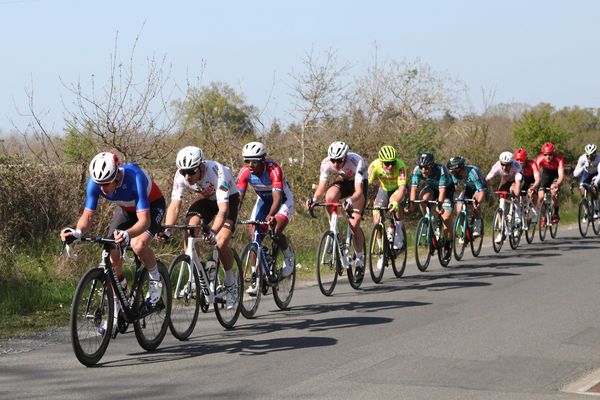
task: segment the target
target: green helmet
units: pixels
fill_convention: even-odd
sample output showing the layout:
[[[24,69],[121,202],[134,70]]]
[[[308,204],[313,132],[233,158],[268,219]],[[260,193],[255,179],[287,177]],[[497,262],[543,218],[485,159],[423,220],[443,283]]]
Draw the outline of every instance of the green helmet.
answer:
[[[390,162],[396,160],[398,154],[396,150],[393,146],[387,145],[384,146],[380,148],[378,155],[379,159],[384,162]]]

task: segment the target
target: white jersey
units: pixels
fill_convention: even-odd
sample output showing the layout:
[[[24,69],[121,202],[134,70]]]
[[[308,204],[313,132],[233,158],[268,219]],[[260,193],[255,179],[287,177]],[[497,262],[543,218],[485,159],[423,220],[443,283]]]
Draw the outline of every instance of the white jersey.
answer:
[[[600,173],[600,155],[596,155],[592,161],[588,161],[587,156],[584,154],[579,157],[577,164],[573,173],[573,177],[577,177],[585,170],[589,174],[594,175]]]
[[[362,157],[357,154],[352,152],[348,152],[346,158],[345,162],[340,170],[334,168],[329,158],[325,158],[322,162],[320,168],[320,181],[326,181],[330,175],[334,175],[341,176],[345,180],[353,180],[356,182],[361,182],[368,178],[365,173],[366,167],[365,163]]]
[[[518,161],[513,160],[510,168],[508,172],[504,172],[501,165],[500,161],[497,161],[492,167],[486,177],[486,181],[490,180],[499,175],[504,182],[513,181],[523,181],[522,168]]]
[[[202,176],[199,181],[192,185],[187,182],[184,176],[180,174],[179,169],[176,173],[173,182],[172,199],[182,199],[186,188],[194,192],[202,195],[202,197],[211,200],[215,200],[219,203],[228,202],[230,196],[238,193],[233,176],[232,171],[228,168],[215,161],[207,160],[201,164],[202,172]]]

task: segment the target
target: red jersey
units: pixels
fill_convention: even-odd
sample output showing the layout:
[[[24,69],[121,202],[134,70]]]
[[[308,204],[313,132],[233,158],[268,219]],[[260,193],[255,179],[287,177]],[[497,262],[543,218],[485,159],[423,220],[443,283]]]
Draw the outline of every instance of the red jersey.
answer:
[[[522,174],[525,179],[529,179],[534,178],[535,174],[540,172],[537,163],[530,159],[527,159],[523,165],[522,166]]]
[[[555,171],[556,173],[560,169],[564,170],[564,159],[562,155],[558,154],[554,154],[552,160],[548,162],[543,154],[540,154],[536,157],[535,162],[539,170]]]

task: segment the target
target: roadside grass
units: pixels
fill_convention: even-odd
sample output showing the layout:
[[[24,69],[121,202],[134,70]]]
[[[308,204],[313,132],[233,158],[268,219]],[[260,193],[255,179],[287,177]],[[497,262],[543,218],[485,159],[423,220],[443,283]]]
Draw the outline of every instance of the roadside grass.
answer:
[[[0,343],[9,337],[41,331],[52,326],[63,326],[68,324],[71,301],[78,280],[86,270],[98,263],[99,249],[94,246],[78,246],[79,259],[76,263],[57,256],[60,245],[57,239],[48,239],[35,243],[30,243],[12,252],[12,259],[8,266],[0,263]],[[296,226],[290,225],[290,232],[296,252],[297,281],[316,281],[316,248],[321,235],[327,226],[325,217],[316,220],[300,214]],[[577,224],[577,209],[579,198],[564,198],[561,209],[561,225]],[[156,253],[167,265],[181,250],[181,242],[176,240],[174,244],[157,246]],[[414,233],[416,222],[416,216],[413,212],[413,218],[407,222],[408,259],[414,259]],[[485,229],[486,241],[490,241],[491,229],[491,215],[495,210],[489,206],[485,212],[486,218]],[[365,232],[365,240],[369,239],[372,223],[366,215],[362,225]],[[234,242],[234,246],[239,252],[248,238],[241,235]]]

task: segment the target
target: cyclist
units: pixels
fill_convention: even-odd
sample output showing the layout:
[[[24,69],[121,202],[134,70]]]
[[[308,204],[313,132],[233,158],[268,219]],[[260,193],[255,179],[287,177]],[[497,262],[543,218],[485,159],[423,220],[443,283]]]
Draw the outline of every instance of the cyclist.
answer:
[[[385,145],[378,151],[378,158],[373,161],[369,166],[368,171],[368,185],[372,184],[377,179],[379,183],[379,187],[376,197],[373,202],[374,205],[384,207],[390,205],[390,211],[395,213],[396,222],[395,231],[396,233],[393,245],[395,249],[401,248],[403,242],[402,225],[402,208],[398,206],[406,194],[406,167],[404,162],[398,158],[397,150],[393,146]],[[373,213],[373,220],[374,224],[379,223],[378,217],[380,213]],[[384,259],[380,259],[381,264]]]
[[[102,197],[117,204],[108,232],[109,236],[114,236],[116,242],[123,246],[131,245],[134,252],[143,263],[149,274],[149,289],[145,301],[153,305],[160,301],[162,290],[162,286],[154,252],[149,246],[151,240],[159,231],[165,208],[165,200],[161,191],[145,170],[132,162],[121,166],[115,153],[103,152],[96,155],[92,160],[89,166],[90,177],[87,184],[84,210],[77,223],[75,229],[65,227],[60,234],[62,240],[69,236],[79,237],[90,228],[98,205],[98,198]],[[127,285],[126,280],[122,272],[122,262],[118,248],[114,249],[109,256],[116,273],[116,277],[124,290]],[[121,304],[115,300],[115,321],[118,316]],[[98,330],[99,334],[104,334],[106,330],[106,321]],[[116,329],[117,323],[112,325]]]
[[[540,178],[539,170],[536,163],[528,157],[527,151],[523,148],[520,148],[514,151],[514,159],[521,165],[523,178],[522,182],[521,191],[527,191],[527,195],[534,204],[537,203],[537,195],[535,188],[539,186]],[[532,208],[532,222],[537,222],[537,212],[534,206]]]
[[[414,168],[411,183],[410,200],[405,210],[407,212],[411,211],[413,206],[413,201],[417,199],[417,189],[421,180],[425,180],[425,185],[420,192],[418,197],[422,200],[438,200],[437,212],[440,214],[444,229],[445,245],[445,258],[451,257],[451,236],[452,232],[451,223],[451,219],[453,208],[453,201],[455,186],[448,170],[445,165],[435,162],[435,157],[431,152],[421,153],[417,160],[416,167]],[[422,213],[425,214],[426,210],[426,204],[421,202],[420,207]]]
[[[573,177],[579,177],[579,183],[582,196],[584,195],[584,189],[582,184],[586,184],[591,185],[592,194],[594,199],[597,199],[598,176],[600,169],[600,155],[597,155],[597,146],[594,144],[587,144],[584,149],[584,154],[579,157],[576,167],[573,173]],[[594,218],[598,217],[598,210],[594,210]]]
[[[541,172],[541,178],[538,193],[538,209],[543,201],[543,188],[550,188],[555,207],[552,218],[552,222],[556,224],[560,221],[559,212],[559,201],[558,192],[561,184],[564,178],[564,159],[562,155],[556,153],[554,145],[550,142],[545,142],[541,148],[541,153],[536,157],[535,162]],[[542,216],[541,225],[543,228],[546,223],[544,215]]]
[[[239,194],[236,189],[231,169],[215,161],[204,159],[203,151],[199,148],[194,146],[187,146],[179,151],[176,158],[176,165],[178,169],[174,175],[171,201],[166,212],[165,225],[173,225],[178,218],[186,189],[196,194],[196,198],[189,208],[186,214],[186,223],[192,225],[207,224],[213,222],[206,238],[206,242],[216,247],[226,275],[224,288],[227,292],[226,303],[227,308],[232,309],[237,300],[238,296],[237,278],[232,274],[232,267],[234,260],[233,252],[230,246],[230,239],[235,229],[239,206]],[[162,234],[167,237],[171,237],[171,231],[166,228]]]
[[[486,182],[481,171],[478,167],[471,165],[466,165],[466,161],[464,157],[460,156],[456,156],[449,159],[447,166],[455,186],[460,182],[463,183],[464,188],[457,198],[456,214],[461,213],[463,199],[472,199],[476,201],[473,205],[473,213],[475,217],[475,222],[472,233],[474,237],[481,236],[481,222],[480,205],[487,198],[488,188]]]
[[[281,272],[282,277],[288,277],[293,271],[295,262],[293,253],[289,246],[283,231],[289,222],[294,208],[294,200],[290,187],[280,166],[272,160],[266,160],[267,150],[264,144],[257,142],[251,142],[244,145],[242,152],[245,165],[240,171],[237,178],[237,189],[240,195],[240,209],[243,202],[247,188],[249,183],[253,187],[258,197],[254,206],[251,219],[256,220],[263,220],[270,224],[275,223],[275,235],[274,239],[284,255],[284,267]],[[248,294],[256,295],[256,285],[254,281],[252,286],[246,290]]]
[[[344,209],[352,214],[349,221],[353,234],[353,238],[357,259],[356,277],[359,281],[364,275],[364,254],[362,250],[364,246],[364,235],[360,226],[360,222],[366,201],[368,186],[364,160],[361,156],[353,152],[349,152],[349,146],[345,142],[335,141],[328,147],[328,156],[321,162],[319,182],[312,198],[307,201],[307,206],[310,210],[324,195],[327,203],[335,203],[344,198]],[[328,187],[327,180],[332,175],[336,176],[334,182]],[[331,216],[331,207],[326,207],[327,212]]]

